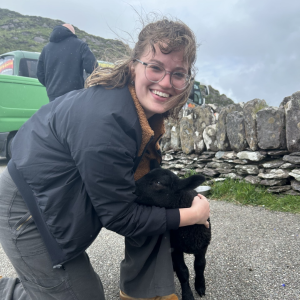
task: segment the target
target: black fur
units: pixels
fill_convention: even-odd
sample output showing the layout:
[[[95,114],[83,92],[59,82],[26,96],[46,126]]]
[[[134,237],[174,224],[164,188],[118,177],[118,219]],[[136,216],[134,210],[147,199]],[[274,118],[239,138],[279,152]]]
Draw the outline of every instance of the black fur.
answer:
[[[192,199],[198,194],[193,189],[203,183],[206,179],[201,175],[194,175],[185,179],[181,179],[169,170],[159,168],[157,162],[151,162],[151,168],[154,169],[136,182],[136,188],[137,202],[141,204],[169,208],[186,208],[191,207]],[[211,239],[211,225],[208,230],[204,225],[191,225],[193,226],[180,227],[179,229],[171,231],[171,246],[174,250],[172,253],[173,267],[181,284],[183,300],[195,300],[189,284],[189,272],[184,260],[184,253],[194,254],[195,258],[194,264],[195,272],[195,288],[200,297],[205,296],[205,284],[204,271],[206,263],[205,256],[207,249]]]

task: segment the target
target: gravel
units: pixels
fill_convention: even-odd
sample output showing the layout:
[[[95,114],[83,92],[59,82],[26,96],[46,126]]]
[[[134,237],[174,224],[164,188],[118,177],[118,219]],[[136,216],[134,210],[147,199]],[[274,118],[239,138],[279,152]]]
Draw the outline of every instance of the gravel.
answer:
[[[201,299],[234,300],[232,299],[251,300],[278,299],[300,300],[300,215],[278,212],[272,212],[260,207],[245,206],[219,201],[210,200],[211,209],[212,239],[206,256],[207,262],[205,273],[206,281],[206,296]],[[119,266],[124,254],[123,237],[107,230],[103,229],[98,237],[88,251],[92,265],[101,278],[105,289],[106,299],[119,299]],[[16,275],[2,248],[0,246],[0,275],[12,277]],[[190,271],[190,282],[193,287],[194,276],[192,255],[186,255],[186,261]],[[180,285],[175,275],[176,293],[180,296]],[[199,298],[194,290],[195,298]]]

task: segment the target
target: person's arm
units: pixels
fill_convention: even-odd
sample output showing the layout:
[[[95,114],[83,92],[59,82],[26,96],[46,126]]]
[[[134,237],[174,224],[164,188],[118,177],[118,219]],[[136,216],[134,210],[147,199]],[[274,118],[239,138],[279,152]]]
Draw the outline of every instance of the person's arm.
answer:
[[[86,43],[85,42],[82,46],[82,53],[83,69],[87,72],[85,73],[91,74],[97,66],[97,61],[94,55]]]
[[[44,61],[44,50],[43,50],[39,58],[37,68],[37,77],[40,83],[44,85],[45,87],[45,78]]]

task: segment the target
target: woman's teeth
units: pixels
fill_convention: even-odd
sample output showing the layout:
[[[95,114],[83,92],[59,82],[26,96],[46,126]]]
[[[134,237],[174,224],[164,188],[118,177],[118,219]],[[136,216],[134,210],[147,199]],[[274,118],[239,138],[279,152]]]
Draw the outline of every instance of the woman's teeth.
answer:
[[[164,97],[166,98],[170,96],[170,95],[159,91],[153,90],[152,91],[153,93],[159,96]]]

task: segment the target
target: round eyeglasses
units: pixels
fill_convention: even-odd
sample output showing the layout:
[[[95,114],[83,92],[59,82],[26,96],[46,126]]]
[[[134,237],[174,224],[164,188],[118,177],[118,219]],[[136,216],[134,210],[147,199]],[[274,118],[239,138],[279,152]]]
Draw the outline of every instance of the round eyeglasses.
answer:
[[[177,89],[178,90],[182,90],[186,88],[190,82],[191,78],[191,76],[187,74],[180,72],[170,72],[165,70],[165,68],[159,65],[151,63],[146,63],[138,59],[133,59],[136,61],[144,65],[145,67],[145,75],[146,77],[150,82],[157,83],[163,80],[163,79],[167,73],[170,74],[170,82],[173,88]]]

